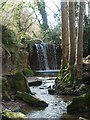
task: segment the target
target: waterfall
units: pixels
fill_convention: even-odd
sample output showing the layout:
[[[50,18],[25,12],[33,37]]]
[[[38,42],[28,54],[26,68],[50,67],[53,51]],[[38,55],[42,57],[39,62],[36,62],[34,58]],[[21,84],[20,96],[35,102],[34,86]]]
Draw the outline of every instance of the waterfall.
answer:
[[[40,44],[35,44],[37,53],[39,68],[39,70],[46,70],[55,69],[53,70],[57,69],[57,65],[56,52],[56,48],[54,44],[49,44],[44,43]]]

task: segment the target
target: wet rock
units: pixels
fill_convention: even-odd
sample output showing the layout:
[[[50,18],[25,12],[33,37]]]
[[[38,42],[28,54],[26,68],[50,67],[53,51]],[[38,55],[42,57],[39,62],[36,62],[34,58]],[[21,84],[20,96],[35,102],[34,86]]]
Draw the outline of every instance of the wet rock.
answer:
[[[54,93],[55,95],[56,91],[57,90],[49,88],[48,91],[48,93],[53,95]]]
[[[78,113],[83,112],[90,111],[90,92],[87,93],[82,95],[78,97],[73,98],[72,102],[69,106],[68,104],[67,111],[69,113]]]
[[[79,120],[88,120],[86,118],[80,117],[79,116]]]
[[[44,87],[40,87],[39,89],[44,89]]]
[[[49,105],[47,103],[43,101],[38,98],[37,98],[33,95],[23,92],[17,91],[17,92],[16,96],[21,99],[30,104],[31,105],[38,107],[47,107]]]
[[[18,120],[22,120],[27,118],[23,113],[19,112],[13,112],[10,110],[4,110],[2,113],[2,120],[14,120],[14,119]]]
[[[51,88],[51,85],[48,87],[46,88]]]
[[[42,82],[41,80],[39,80],[35,81],[29,82],[29,86],[39,86],[43,83]]]

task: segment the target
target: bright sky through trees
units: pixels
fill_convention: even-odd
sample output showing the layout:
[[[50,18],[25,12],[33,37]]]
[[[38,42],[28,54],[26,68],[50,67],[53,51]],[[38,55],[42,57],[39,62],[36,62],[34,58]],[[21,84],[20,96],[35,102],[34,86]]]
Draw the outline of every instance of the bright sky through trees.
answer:
[[[49,26],[51,24],[55,24],[54,15],[54,13],[58,13],[58,10],[56,6],[58,6],[60,9],[60,0],[45,0],[46,7],[46,11],[47,11]]]

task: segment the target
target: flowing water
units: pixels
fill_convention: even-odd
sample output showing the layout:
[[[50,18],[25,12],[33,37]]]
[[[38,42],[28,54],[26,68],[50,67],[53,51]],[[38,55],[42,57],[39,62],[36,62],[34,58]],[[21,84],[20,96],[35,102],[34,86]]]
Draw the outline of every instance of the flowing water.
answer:
[[[34,92],[35,94],[35,96],[43,100],[48,103],[48,107],[46,107],[46,108],[42,110],[43,109],[39,110],[34,110],[32,111],[28,114],[26,115],[30,118],[59,118],[64,114],[62,113],[66,113],[67,111],[67,105],[68,103],[64,101],[64,99],[59,96],[55,95],[52,95],[48,94],[48,87],[51,86],[51,89],[55,83],[55,77],[49,78],[51,77],[40,77],[39,79],[43,80],[42,81],[42,85],[38,86],[36,86],[30,87],[30,88],[33,94]]]
[[[56,52],[56,48],[54,44],[51,44],[44,43],[40,44],[35,44],[37,53],[38,59],[39,70],[48,70],[53,69],[53,70],[57,69],[57,65]]]

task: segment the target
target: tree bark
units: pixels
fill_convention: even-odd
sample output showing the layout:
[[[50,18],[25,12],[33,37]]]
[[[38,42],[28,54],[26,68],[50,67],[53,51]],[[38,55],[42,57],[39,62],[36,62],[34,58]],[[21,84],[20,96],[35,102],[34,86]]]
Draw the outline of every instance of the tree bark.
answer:
[[[67,11],[66,6],[67,8],[67,3],[62,1],[61,4],[61,8],[62,22],[62,55],[63,57],[62,60],[63,58],[62,65],[63,68],[67,67],[68,59],[68,55],[69,43],[68,34],[68,30],[67,17]]]
[[[38,8],[42,17],[43,23],[43,30],[47,30],[49,28],[48,23],[47,15],[45,7],[45,3],[44,0],[41,0],[39,3],[39,1],[37,2],[38,4]],[[40,3],[41,2],[42,6],[41,4],[41,6],[40,7]]]
[[[75,64],[76,48],[76,35],[75,22],[75,2],[69,2],[69,19],[70,33],[70,54],[69,65],[71,66]]]
[[[78,30],[78,37],[77,50],[77,78],[78,80],[82,80],[83,76],[83,65],[82,67],[83,59],[83,21],[84,7],[84,2],[80,2],[79,13],[79,17]]]

